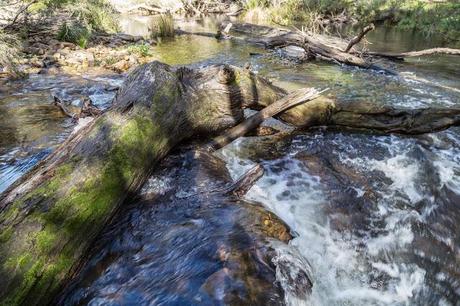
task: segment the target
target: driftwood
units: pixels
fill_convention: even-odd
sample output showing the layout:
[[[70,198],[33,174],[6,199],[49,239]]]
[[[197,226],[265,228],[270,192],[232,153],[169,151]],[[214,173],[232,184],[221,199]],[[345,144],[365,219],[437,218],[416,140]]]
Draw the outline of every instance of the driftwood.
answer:
[[[384,105],[376,105],[375,103],[361,102],[357,102],[349,103],[325,97],[321,97],[310,102],[296,107],[287,111],[280,115],[280,119],[292,124],[301,128],[306,128],[314,126],[331,126],[375,130],[387,133],[413,134],[420,134],[434,132],[446,129],[450,127],[460,125],[460,108],[449,108],[429,107],[418,109],[407,109]]]
[[[240,198],[244,196],[249,190],[257,181],[258,179],[262,177],[264,173],[264,168],[260,165],[258,164],[252,168],[241,177],[228,189],[226,193],[229,193],[234,195]]]
[[[233,24],[230,29],[230,33],[235,34],[242,34],[250,38],[243,38],[246,42],[263,45],[266,49],[271,49],[289,46],[298,46],[303,48],[307,54],[306,58],[310,59],[312,58],[369,69],[384,71],[392,74],[396,73],[378,66],[367,59],[356,55],[342,51],[347,49],[348,43],[341,39],[323,35],[299,31],[299,30],[294,31],[245,23],[240,24]],[[221,27],[225,28],[229,24],[224,22]]]
[[[217,134],[238,124],[244,119],[243,108],[263,109],[286,96],[287,92],[248,70],[224,65],[217,65],[196,69],[179,68],[174,69],[157,61],[135,68],[118,92],[111,108],[86,126],[74,133],[56,150],[0,196],[0,304],[25,305],[49,304],[54,296],[73,276],[75,271],[95,237],[128,196],[134,193],[142,186],[157,163],[179,142],[196,135]],[[364,103],[351,104],[320,97],[309,102],[293,107],[278,115],[281,120],[304,128],[321,125],[376,129],[387,132],[422,133],[443,129],[460,123],[460,109],[439,109],[403,110]],[[241,191],[254,179],[243,179]]]

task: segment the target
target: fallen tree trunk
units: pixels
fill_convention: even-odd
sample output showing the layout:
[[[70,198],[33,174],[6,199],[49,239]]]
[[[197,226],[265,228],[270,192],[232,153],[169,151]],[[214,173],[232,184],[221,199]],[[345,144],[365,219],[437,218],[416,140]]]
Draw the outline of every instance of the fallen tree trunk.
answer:
[[[57,150],[0,196],[0,304],[47,304],[63,284],[71,278],[81,258],[103,226],[125,199],[143,184],[155,165],[174,145],[191,136],[213,134],[234,126],[243,120],[243,108],[263,109],[288,94],[283,90],[248,70],[222,65],[216,65],[193,70],[184,68],[174,70],[166,64],[154,62],[139,67],[133,71],[117,94],[112,107],[85,127],[71,135]],[[308,127],[318,125],[333,125],[377,129],[390,132],[420,133],[446,128],[460,123],[460,109],[399,110],[365,103],[347,104],[324,98],[319,98],[307,103],[291,108],[279,116],[282,120],[300,127]]]
[[[297,46],[303,48],[307,54],[306,58],[312,58],[369,69],[384,71],[390,74],[397,74],[394,71],[378,66],[373,62],[374,58],[384,57],[393,60],[399,60],[408,57],[414,57],[439,54],[454,55],[460,55],[460,49],[442,48],[438,48],[402,53],[393,53],[365,52],[362,50],[354,50],[354,46],[374,27],[370,26],[363,29],[361,33],[348,42],[340,38],[320,34],[276,28],[245,23],[233,23],[230,29],[230,33],[237,34],[241,34],[248,37],[242,38],[247,42],[263,45],[265,48],[270,49],[289,46]],[[228,26],[229,22],[223,22],[222,29]]]
[[[305,105],[301,105],[282,114],[280,118],[299,127],[324,126],[335,126],[362,129],[376,130],[387,133],[413,134],[420,134],[434,132],[446,129],[450,127],[460,125],[460,108],[444,108],[430,107],[418,109],[410,109],[398,108],[386,105],[376,105],[375,103],[359,102],[347,103],[324,97],[321,97]]]
[[[250,82],[239,81],[239,70],[220,65],[197,70],[182,69],[174,70],[164,64],[154,62],[138,68],[131,74],[117,94],[111,109],[74,134],[53,153],[19,181],[2,194],[0,201],[0,304],[48,304],[58,290],[71,276],[80,259],[103,226],[127,196],[135,192],[143,184],[157,161],[166,155],[170,149],[180,141],[197,134],[212,134],[235,125],[243,119],[246,92],[260,91],[258,99],[264,100],[267,105],[272,104],[278,97],[275,87],[257,77]]]
[[[384,101],[380,104],[363,101],[355,101],[353,102],[341,101],[331,97],[321,96],[313,100],[289,109],[276,116],[279,119],[298,128],[306,128],[320,126],[335,126],[362,129],[376,130],[387,133],[414,134],[420,134],[433,132],[443,130],[453,126],[460,126],[460,107],[429,107],[414,109],[400,108],[384,104]],[[245,92],[245,101],[249,103],[247,107],[255,109],[260,109],[269,105],[264,101],[272,101],[278,99],[258,99],[259,91],[252,91],[250,92]],[[241,82],[250,82],[256,78],[253,72],[248,70],[244,70],[239,73],[239,78]],[[286,94],[283,90],[279,89],[270,91],[275,92],[280,97]],[[267,82],[263,79],[257,77],[256,84],[263,82]]]

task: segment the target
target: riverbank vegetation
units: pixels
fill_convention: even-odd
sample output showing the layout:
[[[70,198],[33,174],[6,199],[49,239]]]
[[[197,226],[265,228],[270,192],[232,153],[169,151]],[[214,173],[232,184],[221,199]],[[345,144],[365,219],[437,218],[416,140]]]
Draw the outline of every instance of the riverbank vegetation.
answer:
[[[279,0],[275,1],[263,0],[247,0],[243,2],[246,19],[253,22],[268,22],[285,25],[300,25],[312,30],[326,30],[341,23],[351,23],[363,25],[371,23],[383,23],[390,26],[395,26],[402,29],[422,32],[427,36],[440,36],[447,41],[460,41],[460,4],[456,1],[437,1],[405,0],[401,1],[389,0],[360,0],[356,1],[350,0]]]

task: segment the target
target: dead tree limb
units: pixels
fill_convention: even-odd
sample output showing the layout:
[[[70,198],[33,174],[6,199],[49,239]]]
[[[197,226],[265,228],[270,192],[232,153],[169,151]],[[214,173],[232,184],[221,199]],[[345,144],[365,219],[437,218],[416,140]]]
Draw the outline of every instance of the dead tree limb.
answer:
[[[258,164],[252,168],[244,174],[234,183],[228,189],[226,193],[232,194],[240,198],[244,196],[258,180],[262,177],[264,173],[264,168]]]
[[[209,147],[213,149],[217,149],[226,145],[236,139],[243,136],[250,131],[254,129],[258,126],[265,120],[282,112],[292,107],[312,100],[318,97],[323,91],[319,92],[315,89],[311,88],[306,88],[297,90],[277,101],[267,106],[238,125],[230,129],[223,134],[213,139]]]
[[[53,103],[60,108],[61,112],[68,117],[72,118],[72,120],[78,120],[79,116],[79,115],[70,111],[65,104],[65,102],[64,102],[56,96],[53,96],[54,101]]]
[[[79,113],[75,113],[70,110],[66,105],[66,103],[56,96],[53,96],[54,102],[55,105],[59,107],[63,114],[71,118],[76,121],[78,121],[78,119],[91,116],[91,117],[95,117],[100,116],[103,112],[103,111],[96,107],[93,103],[89,97],[85,97],[83,100]]]
[[[382,57],[392,60],[401,60],[407,57],[414,57],[439,54],[450,55],[460,55],[460,49],[442,48],[437,48],[411,52],[399,53],[364,52],[360,50],[353,51],[353,46],[361,40],[373,27],[368,25],[358,36],[347,42],[340,38],[297,30],[293,31],[280,28],[276,28],[245,23],[232,23],[230,32],[235,35],[242,34],[244,37],[237,37],[238,40],[261,45],[268,49],[279,48],[289,46],[297,46],[303,48],[307,55],[303,58],[308,59],[313,58],[332,62],[385,72],[396,76],[397,72],[378,66],[374,63],[374,59]],[[226,27],[229,23],[223,22],[222,27]]]
[[[38,0],[32,0],[32,1],[28,3],[18,11],[11,22],[6,25],[1,29],[5,30],[8,29],[15,25],[21,15],[25,13],[32,5],[38,2]]]
[[[347,53],[351,50],[353,46],[359,43],[369,31],[374,30],[375,28],[374,24],[370,24],[363,29],[362,30],[358,35],[352,38],[347,46],[344,51],[346,53]]]
[[[460,49],[444,48],[431,48],[433,49],[428,49],[417,51],[406,52],[400,53],[395,53],[373,52],[367,52],[367,54],[374,56],[382,57],[390,59],[399,60],[401,60],[408,57],[416,57],[434,55],[453,55],[460,56]]]

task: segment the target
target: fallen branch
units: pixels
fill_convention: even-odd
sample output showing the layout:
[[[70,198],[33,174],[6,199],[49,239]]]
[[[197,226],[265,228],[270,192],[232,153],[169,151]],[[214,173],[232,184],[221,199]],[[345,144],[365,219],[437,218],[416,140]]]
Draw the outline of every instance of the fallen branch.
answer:
[[[276,28],[245,23],[232,23],[230,30],[233,34],[245,34],[237,39],[245,42],[262,45],[268,49],[279,48],[289,46],[297,46],[303,48],[307,54],[303,58],[307,60],[313,58],[336,63],[348,65],[385,72],[392,75],[397,75],[396,72],[376,65],[373,59],[381,57],[393,60],[401,60],[407,57],[414,57],[432,55],[460,55],[460,49],[442,48],[436,48],[411,52],[397,53],[369,52],[364,52],[361,50],[354,51],[353,48],[369,31],[373,29],[372,25],[368,26],[348,43],[341,38],[301,31],[297,29],[294,31],[280,28]],[[224,28],[229,24],[224,22],[221,27]]]
[[[221,148],[236,139],[243,136],[251,130],[258,126],[266,119],[276,115],[292,107],[312,100],[316,98],[326,90],[318,92],[316,89],[310,88],[306,88],[297,90],[277,101],[269,105],[257,113],[253,115],[238,125],[230,129],[223,134],[213,139],[211,143],[207,146],[214,150]]]
[[[5,30],[13,26],[17,21],[22,14],[26,12],[29,8],[29,7],[38,2],[38,0],[33,0],[27,4],[17,12],[15,16],[12,21],[8,24],[2,27],[4,28],[1,29]]]
[[[453,55],[460,56],[460,49],[444,48],[431,48],[433,49],[428,49],[417,51],[406,52],[400,53],[395,53],[373,52],[367,52],[368,55],[376,56],[390,59],[401,60],[407,57],[416,57],[434,55]]]
[[[63,114],[71,118],[75,121],[78,120],[79,116],[75,113],[71,112],[67,107],[63,101],[56,96],[53,96],[54,101],[54,105],[58,106]]]
[[[226,194],[235,196],[239,198],[243,197],[257,181],[259,179],[264,175],[264,168],[258,164],[252,168],[245,173],[228,187],[209,190],[197,192],[198,193],[189,194],[180,198],[190,198],[210,194]],[[210,152],[206,151],[205,153],[209,154]]]
[[[258,164],[252,168],[247,172],[241,176],[238,180],[229,187],[226,193],[232,194],[240,198],[244,196],[252,187],[257,181],[259,179],[263,176],[264,170],[262,166]]]
[[[359,43],[369,31],[374,30],[375,28],[374,24],[370,24],[363,29],[362,30],[358,35],[352,38],[347,46],[344,51],[346,53],[347,53],[351,50],[353,46]]]
[[[95,117],[100,116],[103,112],[103,111],[96,107],[93,103],[90,98],[87,97],[83,99],[83,102],[79,113],[75,113],[69,110],[69,109],[66,105],[66,103],[56,96],[53,96],[54,102],[55,105],[59,107],[63,114],[71,118],[75,121],[78,121],[78,119],[91,116],[91,117]]]

